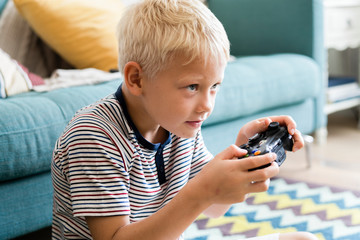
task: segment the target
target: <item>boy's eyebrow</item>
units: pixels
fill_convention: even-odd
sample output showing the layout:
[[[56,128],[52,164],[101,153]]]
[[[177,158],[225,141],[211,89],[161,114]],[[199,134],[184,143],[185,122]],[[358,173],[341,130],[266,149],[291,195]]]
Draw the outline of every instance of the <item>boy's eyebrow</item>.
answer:
[[[204,75],[195,73],[189,73],[191,74],[186,74],[182,76],[179,77],[179,80],[183,81],[188,80],[195,80],[200,79],[198,80],[204,79]]]

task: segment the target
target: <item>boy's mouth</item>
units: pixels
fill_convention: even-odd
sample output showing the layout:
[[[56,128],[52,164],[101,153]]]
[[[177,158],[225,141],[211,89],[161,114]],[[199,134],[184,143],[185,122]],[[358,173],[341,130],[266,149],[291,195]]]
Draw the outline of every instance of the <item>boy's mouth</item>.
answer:
[[[187,124],[191,127],[196,128],[200,128],[203,122],[203,120],[199,120],[197,121],[186,121],[186,125]]]

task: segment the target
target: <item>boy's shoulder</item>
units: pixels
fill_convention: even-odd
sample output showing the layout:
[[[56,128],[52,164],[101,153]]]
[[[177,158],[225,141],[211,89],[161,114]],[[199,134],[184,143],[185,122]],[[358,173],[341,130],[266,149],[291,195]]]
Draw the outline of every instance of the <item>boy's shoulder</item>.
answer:
[[[120,129],[124,130],[129,128],[122,109],[119,103],[114,94],[110,94],[104,98],[97,101],[89,105],[84,107],[77,111],[66,127],[65,132],[74,132],[78,130],[81,130],[87,126],[91,126],[95,127],[104,131],[108,131],[113,128]]]
[[[120,108],[120,107],[114,94],[111,94],[95,102],[80,109],[76,112],[74,117],[77,117],[88,114],[99,114],[101,115],[99,111],[100,110],[104,108],[110,108],[108,107],[115,108]]]

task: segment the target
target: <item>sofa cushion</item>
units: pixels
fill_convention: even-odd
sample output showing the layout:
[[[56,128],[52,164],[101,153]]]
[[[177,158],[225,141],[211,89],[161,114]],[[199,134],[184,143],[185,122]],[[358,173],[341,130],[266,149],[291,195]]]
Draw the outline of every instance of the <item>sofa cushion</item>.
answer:
[[[116,26],[121,16],[121,12],[123,8],[122,2],[118,0],[64,0],[55,2],[46,0],[14,0],[15,5],[21,14],[39,36],[68,62],[77,68],[97,68],[106,71],[117,68],[117,55]]]
[[[14,179],[49,170],[52,156],[52,152],[56,141],[68,122],[77,110],[102,98],[109,94],[115,92],[120,83],[120,79],[101,84],[77,87],[55,90],[50,92],[42,93],[31,92],[20,94],[4,99],[0,99],[0,110],[1,114],[0,121],[0,181]]]
[[[50,226],[52,221],[52,203],[53,191],[51,179],[51,174],[49,171],[44,173],[39,174],[29,177],[7,182],[0,184],[1,201],[0,202],[0,222],[1,224],[0,239],[12,239],[16,237],[19,239],[48,239],[32,234],[33,238],[23,236],[19,236]]]
[[[294,54],[278,54],[274,55],[262,56],[241,57],[229,63],[225,70],[224,80],[218,93],[214,110],[212,114],[203,125],[207,125],[230,120],[260,112],[264,110],[289,105],[303,101],[308,98],[315,97],[319,92],[322,82],[320,69],[313,59],[302,55]]]

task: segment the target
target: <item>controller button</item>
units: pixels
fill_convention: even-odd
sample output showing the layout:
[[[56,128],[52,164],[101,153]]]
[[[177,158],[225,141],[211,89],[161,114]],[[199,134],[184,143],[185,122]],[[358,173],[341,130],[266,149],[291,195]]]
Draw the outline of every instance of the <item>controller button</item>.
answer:
[[[261,151],[259,149],[258,151],[254,152],[255,157],[256,156],[261,154]]]
[[[278,130],[280,125],[279,122],[271,122],[269,125],[268,129],[269,131],[273,131]]]

